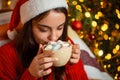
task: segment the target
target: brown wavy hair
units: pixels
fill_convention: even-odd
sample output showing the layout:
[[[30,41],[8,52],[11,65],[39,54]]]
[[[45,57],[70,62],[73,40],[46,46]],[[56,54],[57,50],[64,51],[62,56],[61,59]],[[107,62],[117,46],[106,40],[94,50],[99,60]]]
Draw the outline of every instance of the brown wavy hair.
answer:
[[[25,23],[22,29],[19,33],[16,39],[16,49],[18,53],[20,56],[21,61],[24,68],[30,67],[29,66],[32,60],[36,55],[38,50],[39,45],[37,44],[33,37],[32,26],[32,20],[39,21],[41,20],[48,15],[50,11],[47,11],[37,16],[29,21]],[[68,14],[66,9],[61,7],[62,8],[58,8],[52,9],[57,12],[61,12],[65,14],[66,18],[66,21],[64,26],[64,30],[62,36],[58,39],[65,41],[67,41],[67,30],[68,20],[68,16],[67,16]],[[65,67],[57,67],[59,68],[55,68],[53,69],[54,79],[52,80],[64,80],[64,78],[63,78],[65,74]],[[45,78],[47,79],[46,76]]]

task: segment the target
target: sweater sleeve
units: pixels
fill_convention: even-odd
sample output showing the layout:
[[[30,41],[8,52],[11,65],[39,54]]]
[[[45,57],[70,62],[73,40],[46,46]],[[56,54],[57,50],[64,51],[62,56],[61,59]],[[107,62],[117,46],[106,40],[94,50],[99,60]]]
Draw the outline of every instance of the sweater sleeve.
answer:
[[[0,80],[35,80],[37,79],[32,76],[31,75],[28,70],[27,68],[25,71],[24,71],[20,62],[20,60],[15,50],[12,46],[7,44],[8,45],[6,45],[2,47],[0,47]],[[43,79],[38,79],[41,80]]]
[[[28,70],[29,69],[26,69],[20,78],[20,80],[37,80],[35,77],[31,76],[31,75]],[[40,78],[39,80],[41,80]]]
[[[68,80],[88,80],[88,78],[83,66],[82,60],[80,59],[78,63],[71,65],[67,64],[66,67],[66,76]],[[68,40],[73,44],[74,44],[73,40],[69,37],[68,36]]]
[[[80,59],[78,63],[76,64],[71,65],[67,64],[66,67],[66,76],[68,80],[88,80],[88,78],[84,69],[81,59]]]

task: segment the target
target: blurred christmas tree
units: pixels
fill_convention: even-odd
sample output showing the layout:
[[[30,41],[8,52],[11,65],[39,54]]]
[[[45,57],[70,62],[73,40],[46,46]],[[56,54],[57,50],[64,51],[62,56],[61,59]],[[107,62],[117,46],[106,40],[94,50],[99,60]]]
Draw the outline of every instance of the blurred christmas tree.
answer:
[[[116,80],[120,80],[120,0],[67,0],[69,7],[69,23],[73,29],[77,32],[81,39],[83,39],[93,52],[101,66],[102,67]]]

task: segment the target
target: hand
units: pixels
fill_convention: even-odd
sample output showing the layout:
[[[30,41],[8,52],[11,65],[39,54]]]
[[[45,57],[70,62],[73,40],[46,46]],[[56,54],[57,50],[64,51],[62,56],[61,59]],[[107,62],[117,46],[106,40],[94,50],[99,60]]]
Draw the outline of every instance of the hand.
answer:
[[[51,73],[51,68],[49,68],[53,65],[53,61],[56,61],[56,59],[52,57],[51,57],[53,53],[52,51],[48,51],[47,53],[42,53],[42,45],[40,45],[39,49],[37,54],[32,61],[28,69],[30,73],[33,77],[39,78],[49,74]]]
[[[69,61],[70,64],[74,64],[78,62],[80,58],[80,52],[81,54],[80,49],[80,48],[79,44],[74,44],[76,45],[73,45],[72,49],[72,53],[71,57]]]

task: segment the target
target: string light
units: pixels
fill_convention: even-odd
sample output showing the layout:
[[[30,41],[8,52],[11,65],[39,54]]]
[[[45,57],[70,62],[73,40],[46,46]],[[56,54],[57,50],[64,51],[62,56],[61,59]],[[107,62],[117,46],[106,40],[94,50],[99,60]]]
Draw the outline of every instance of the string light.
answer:
[[[90,12],[85,12],[85,17],[89,17],[88,18],[91,16]]]
[[[9,6],[11,5],[11,1],[9,0],[7,3],[8,7]]]
[[[99,44],[97,43],[95,43],[95,47],[98,48]]]
[[[106,31],[108,29],[108,25],[107,24],[103,24],[101,27],[102,32],[103,31]]]
[[[118,66],[117,71],[120,72],[120,66]]]
[[[120,19],[120,13],[118,14],[117,15],[118,19]]]
[[[102,1],[100,2],[101,8],[103,8],[104,1],[103,3]]]
[[[98,49],[96,45],[96,48],[94,50],[95,55],[98,56],[99,49]]]
[[[77,5],[77,1],[72,1],[73,6],[74,5]]]
[[[99,50],[98,55],[98,56],[102,56],[103,54],[103,50]]]
[[[79,33],[79,37],[82,39],[84,36],[84,32],[82,31],[77,32]]]
[[[116,14],[119,14],[120,12],[117,8],[116,10]]]
[[[119,24],[116,23],[115,26],[116,29],[119,29],[120,28]]]
[[[108,53],[105,57],[105,59],[110,60],[112,56],[111,53]]]
[[[82,11],[81,6],[80,5],[76,5],[76,9],[80,11],[81,13]]]
[[[98,33],[99,35],[103,35],[103,31],[101,29]]]
[[[116,54],[117,52],[116,48],[113,49],[113,54]]]
[[[117,51],[120,49],[120,46],[119,45],[115,45],[117,46],[115,47]]]
[[[95,19],[99,19],[99,15],[97,13],[95,16]]]
[[[108,64],[108,68],[112,67],[110,66],[112,65]]]
[[[92,21],[92,26],[95,27],[97,26],[97,22],[96,21]]]
[[[104,66],[105,70],[107,67],[105,64]]]
[[[80,2],[84,2],[84,0],[79,0]]]
[[[114,79],[117,80],[118,80],[117,76],[115,76]]]
[[[107,41],[109,37],[106,33],[104,36],[105,41],[106,39]]]
[[[103,17],[103,16],[102,12],[98,11],[98,15],[99,17]]]

